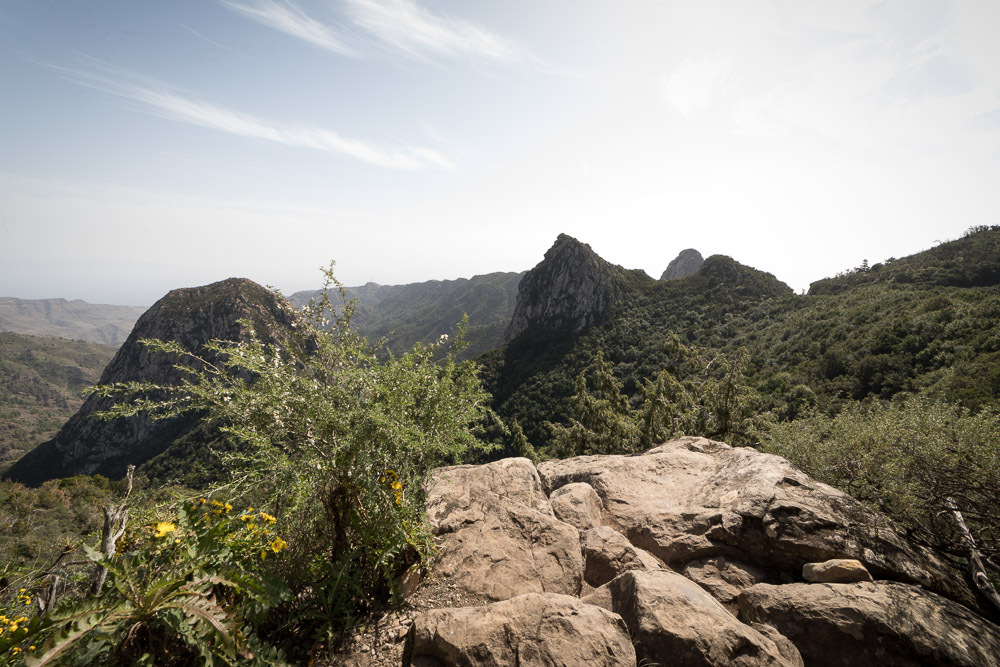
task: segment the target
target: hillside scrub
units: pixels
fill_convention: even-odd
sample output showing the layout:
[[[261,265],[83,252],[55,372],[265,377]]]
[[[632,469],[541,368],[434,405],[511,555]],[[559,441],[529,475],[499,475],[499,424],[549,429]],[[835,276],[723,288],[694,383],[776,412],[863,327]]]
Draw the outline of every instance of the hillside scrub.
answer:
[[[443,334],[434,345],[417,344],[406,354],[382,356],[349,326],[354,307],[341,292],[341,303],[330,303],[330,288],[339,287],[330,267],[322,296],[309,305],[294,326],[299,344],[281,348],[263,342],[261,332],[252,331],[242,342],[213,341],[205,347],[214,362],[171,342],[146,340],[149,349],[174,355],[185,378],[179,386],[125,383],[96,387],[95,392],[119,401],[102,418],[128,417],[143,412],[158,420],[190,412],[198,413],[240,445],[217,454],[227,477],[205,493],[257,508],[276,520],[286,544],[280,558],[263,559],[263,576],[281,579],[289,594],[254,626],[264,641],[298,637],[297,652],[334,642],[339,632],[373,607],[398,598],[400,581],[411,570],[427,567],[433,552],[423,506],[423,477],[433,467],[460,462],[469,451],[488,448],[472,432],[489,414],[489,396],[482,390],[474,363],[453,356],[462,349],[462,325],[453,340]]]
[[[977,549],[994,563],[1000,551],[1000,413],[986,410],[975,413],[959,406],[925,396],[912,396],[900,402],[852,403],[835,417],[819,414],[773,426],[764,449],[783,456],[815,478],[838,487],[895,519],[914,537],[938,549],[963,558],[969,555],[970,544],[955,520],[954,509],[962,515]]]

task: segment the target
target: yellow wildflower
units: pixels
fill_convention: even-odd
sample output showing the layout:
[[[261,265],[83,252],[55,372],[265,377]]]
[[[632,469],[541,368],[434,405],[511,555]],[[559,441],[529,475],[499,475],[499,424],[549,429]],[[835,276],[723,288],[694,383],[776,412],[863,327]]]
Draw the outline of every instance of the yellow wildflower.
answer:
[[[276,536],[272,541],[270,545],[271,550],[276,554],[289,546],[281,537]]]
[[[11,651],[11,653],[16,654],[21,652],[22,650],[18,647],[14,647],[10,649]]]
[[[267,523],[272,524],[276,523],[276,518],[270,515],[265,512],[260,512],[259,517],[267,522]]]
[[[171,522],[157,522],[157,523],[154,529],[155,531],[155,537],[160,538],[164,537],[169,533],[173,532],[177,530],[177,528],[175,524]]]

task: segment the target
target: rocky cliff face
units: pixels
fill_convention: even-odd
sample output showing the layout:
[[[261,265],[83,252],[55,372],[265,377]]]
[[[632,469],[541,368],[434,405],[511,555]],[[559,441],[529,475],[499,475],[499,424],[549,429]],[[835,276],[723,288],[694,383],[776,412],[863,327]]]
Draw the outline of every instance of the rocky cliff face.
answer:
[[[682,438],[635,456],[587,456],[534,464],[524,458],[506,459],[481,466],[457,466],[435,470],[429,488],[427,511],[440,550],[428,587],[444,585],[468,593],[467,603],[409,613],[403,621],[388,619],[400,644],[389,642],[363,649],[365,661],[343,660],[347,664],[460,665],[696,665],[701,666],[1000,665],[1000,628],[979,613],[978,601],[960,573],[938,555],[909,541],[892,524],[844,494],[803,474],[779,457],[700,438]]]
[[[147,351],[139,340],[150,338],[179,342],[188,350],[198,351],[211,339],[239,340],[247,334],[239,320],[249,320],[260,338],[272,342],[283,340],[299,315],[287,302],[252,281],[234,278],[201,287],[172,290],[140,317],[130,335],[101,375],[100,383],[144,381],[167,385],[176,383],[181,376],[172,357]],[[22,457],[6,474],[7,478],[33,485],[55,478],[81,474],[101,474],[113,478],[123,477],[127,464],[141,464],[161,452],[196,425],[196,416],[154,422],[143,416],[106,422],[92,418],[93,413],[107,409],[111,401],[91,395],[54,438]]]
[[[668,280],[685,277],[698,271],[702,266],[704,259],[700,253],[695,249],[685,249],[679,253],[677,257],[669,263],[666,269],[661,276],[660,280]]]
[[[545,254],[543,261],[526,274],[520,282],[516,306],[505,336],[506,341],[511,341],[530,326],[537,326],[545,330],[566,332],[575,335],[600,319],[601,315],[625,294],[629,282],[636,279],[637,274],[603,260],[589,246],[565,234],[560,234],[553,246]]]

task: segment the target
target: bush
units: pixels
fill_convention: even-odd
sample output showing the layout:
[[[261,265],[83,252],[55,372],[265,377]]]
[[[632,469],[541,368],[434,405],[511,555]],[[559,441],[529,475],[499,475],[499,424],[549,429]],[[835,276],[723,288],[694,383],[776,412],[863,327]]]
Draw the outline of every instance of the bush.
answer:
[[[938,400],[920,396],[893,403],[851,404],[835,417],[817,415],[772,427],[766,449],[784,457],[814,477],[831,484],[896,519],[923,542],[957,555],[966,555],[969,549],[957,531],[951,510],[953,503],[964,517],[980,550],[987,556],[1000,554],[1000,414],[984,411],[978,413]]]
[[[283,597],[283,587],[269,577],[261,562],[266,556],[280,553],[288,545],[271,529],[276,519],[260,511],[233,512],[230,503],[201,501],[185,504],[172,518],[148,524],[124,538],[120,555],[108,558],[85,545],[84,549],[90,562],[107,568],[108,578],[96,597],[69,599],[45,616],[19,617],[17,626],[0,635],[0,653],[13,660],[23,656],[33,664],[153,664],[196,665],[226,664],[263,657],[279,658],[279,652],[262,647],[247,627],[247,620],[258,620]],[[18,601],[30,601],[30,593],[23,588]]]
[[[214,341],[205,347],[216,363],[167,341],[143,341],[151,349],[174,354],[186,378],[180,387],[130,383],[97,388],[99,394],[125,399],[104,417],[129,416],[145,410],[155,420],[197,410],[240,445],[232,451],[218,452],[228,472],[227,491],[267,510],[288,526],[289,557],[275,567],[293,588],[293,600],[270,629],[314,630],[322,641],[378,601],[396,596],[400,579],[409,567],[429,561],[431,544],[424,516],[422,486],[426,472],[438,465],[460,461],[469,449],[485,448],[470,430],[489,413],[489,396],[482,390],[474,364],[454,358],[462,348],[464,322],[453,342],[444,334],[434,345],[417,345],[403,356],[383,355],[349,327],[354,309],[330,268],[322,297],[309,305],[296,325],[295,342],[281,348],[263,343],[248,324],[248,339],[241,342]],[[340,303],[334,306],[328,296],[333,285],[340,289]]]

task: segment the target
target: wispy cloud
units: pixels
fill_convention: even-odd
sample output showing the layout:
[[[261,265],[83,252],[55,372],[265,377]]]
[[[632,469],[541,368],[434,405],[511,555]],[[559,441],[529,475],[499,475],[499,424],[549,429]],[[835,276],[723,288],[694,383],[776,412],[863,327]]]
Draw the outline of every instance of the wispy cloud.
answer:
[[[495,33],[478,24],[458,18],[434,14],[412,0],[346,0],[341,26],[327,25],[310,16],[290,0],[219,0],[224,6],[272,28],[338,54],[358,58],[387,53],[425,62],[438,58],[453,58],[462,57],[495,63],[514,64],[552,73],[566,73],[543,62],[525,46]]]
[[[89,72],[53,67],[78,83],[137,103],[142,110],[160,117],[216,130],[239,136],[269,141],[293,147],[317,150],[340,156],[349,157],[371,165],[389,169],[418,170],[432,168],[455,170],[455,164],[443,154],[428,148],[416,146],[387,146],[353,138],[345,137],[330,129],[313,126],[269,122],[229,108],[179,94],[161,85],[152,85],[148,82],[134,83],[122,78],[112,78]]]
[[[533,56],[525,49],[471,22],[455,18],[434,15],[411,0],[348,0],[348,12],[352,21],[359,27],[395,50],[413,58],[424,59],[429,55],[446,56],[469,56],[499,62],[527,62],[533,60]]]
[[[267,26],[303,40],[321,48],[346,56],[357,57],[361,54],[349,44],[349,38],[342,33],[312,18],[297,6],[288,0],[257,0],[247,3],[230,0],[219,0],[223,5]]]

